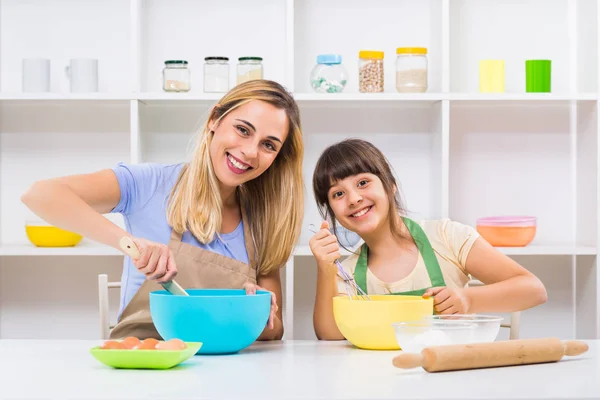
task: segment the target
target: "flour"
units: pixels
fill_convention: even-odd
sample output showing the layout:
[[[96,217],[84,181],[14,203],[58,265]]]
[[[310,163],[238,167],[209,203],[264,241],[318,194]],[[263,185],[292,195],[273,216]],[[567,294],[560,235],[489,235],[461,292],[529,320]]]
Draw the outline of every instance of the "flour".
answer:
[[[448,335],[440,330],[432,329],[424,332],[415,336],[410,340],[402,344],[402,350],[406,352],[413,353],[420,353],[423,348],[431,346],[437,346],[455,344]]]

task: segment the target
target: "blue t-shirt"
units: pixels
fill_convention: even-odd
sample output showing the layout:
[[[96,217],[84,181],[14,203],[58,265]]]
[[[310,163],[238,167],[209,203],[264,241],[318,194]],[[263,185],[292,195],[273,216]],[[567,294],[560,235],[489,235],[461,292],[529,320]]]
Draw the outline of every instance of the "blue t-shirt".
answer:
[[[121,194],[120,201],[111,212],[123,214],[126,230],[133,236],[159,243],[168,244],[172,230],[166,219],[166,210],[171,191],[184,164],[165,165],[152,163],[136,164],[128,164],[120,163],[113,169],[118,180]],[[187,243],[248,263],[248,254],[245,246],[243,225],[241,221],[234,231],[230,233],[217,235],[213,241],[207,244],[200,243],[189,231],[184,233],[182,237],[182,242]],[[125,257],[121,283],[121,291],[119,316],[146,278],[133,264],[129,257]]]

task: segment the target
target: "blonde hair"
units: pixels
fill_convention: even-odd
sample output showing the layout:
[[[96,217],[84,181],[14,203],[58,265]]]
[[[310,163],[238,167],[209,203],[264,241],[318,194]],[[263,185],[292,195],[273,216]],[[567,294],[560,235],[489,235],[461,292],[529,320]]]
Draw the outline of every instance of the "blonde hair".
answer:
[[[299,110],[293,97],[278,83],[267,80],[252,80],[236,86],[226,94],[213,109],[199,134],[191,161],[184,166],[172,191],[167,210],[167,221],[178,234],[189,230],[201,243],[211,242],[222,225],[222,202],[218,180],[214,172],[209,150],[212,137],[210,123],[214,122],[215,126],[231,111],[253,100],[264,101],[286,112],[289,127],[286,139],[272,165],[262,174],[238,187],[237,192],[240,206],[248,217],[249,227],[255,248],[254,262],[259,274],[264,275],[284,265],[288,260],[299,237],[304,209],[304,186],[302,168],[304,149]]]

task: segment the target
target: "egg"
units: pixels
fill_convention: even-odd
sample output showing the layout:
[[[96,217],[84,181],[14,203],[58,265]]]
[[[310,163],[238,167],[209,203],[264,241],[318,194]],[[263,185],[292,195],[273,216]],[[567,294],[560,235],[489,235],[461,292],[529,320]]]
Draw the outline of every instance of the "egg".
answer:
[[[156,339],[152,338],[142,340],[139,345],[138,345],[133,349],[142,350],[156,350],[156,345],[160,342]]]
[[[125,348],[129,349],[133,349],[140,345],[141,343],[141,341],[136,337],[131,336],[124,339],[121,342],[124,347]]]
[[[125,348],[121,342],[115,341],[107,341],[101,345],[100,348],[103,349],[123,349]]]
[[[161,342],[156,345],[156,349],[159,350],[173,350],[178,351],[187,349],[187,346],[182,340],[174,338],[169,340],[165,342]]]

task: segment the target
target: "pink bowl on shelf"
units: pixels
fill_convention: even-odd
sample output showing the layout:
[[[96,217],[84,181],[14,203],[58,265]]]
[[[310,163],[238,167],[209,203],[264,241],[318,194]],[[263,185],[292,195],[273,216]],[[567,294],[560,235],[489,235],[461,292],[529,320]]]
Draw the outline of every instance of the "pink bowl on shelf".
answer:
[[[500,247],[523,247],[532,242],[535,236],[537,227],[537,218],[530,216],[493,216],[478,219],[476,224],[478,233],[493,246]]]

